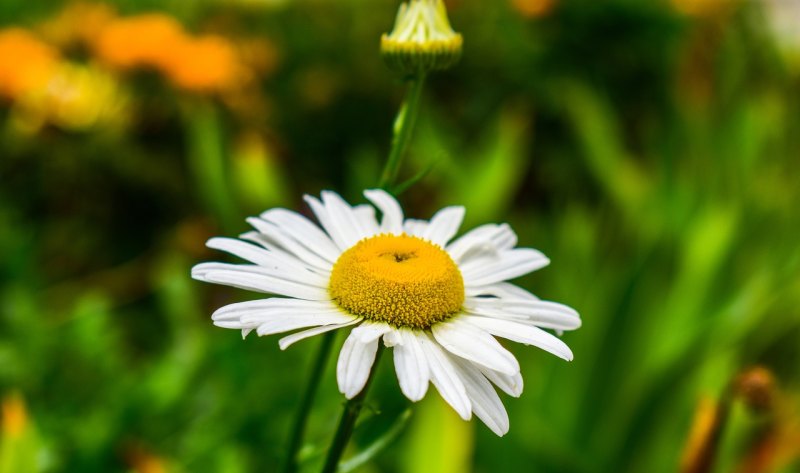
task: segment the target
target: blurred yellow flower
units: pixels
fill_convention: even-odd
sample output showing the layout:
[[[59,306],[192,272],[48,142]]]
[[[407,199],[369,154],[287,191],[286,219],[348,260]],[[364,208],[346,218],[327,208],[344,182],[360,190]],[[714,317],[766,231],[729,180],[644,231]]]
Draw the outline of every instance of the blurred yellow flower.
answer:
[[[0,407],[0,411],[2,414],[2,432],[4,436],[19,437],[24,431],[28,423],[28,416],[24,401],[18,394],[11,394],[4,398]]]
[[[55,49],[41,41],[28,31],[20,28],[12,28],[0,31],[0,96],[4,96],[12,100],[36,90],[42,89],[50,79],[59,62],[59,54]]]
[[[242,65],[236,50],[231,42],[220,36],[208,35],[195,38],[185,37],[170,47],[171,60],[163,64],[163,71],[173,84],[180,88],[191,91],[204,93],[221,92],[235,88],[246,78],[246,70]]]
[[[95,52],[102,61],[110,66],[122,69],[128,69],[142,67],[160,68],[165,66],[175,57],[175,46],[181,43],[185,36],[182,26],[172,17],[157,13],[150,13],[113,20],[104,28],[100,32],[93,45]]]
[[[34,131],[47,122],[64,129],[73,130],[87,129],[99,123],[108,124],[120,123],[124,119],[127,100],[118,83],[109,73],[93,65],[85,66],[63,61],[56,69],[44,87],[19,99],[15,107],[14,112],[17,123],[30,131]]]

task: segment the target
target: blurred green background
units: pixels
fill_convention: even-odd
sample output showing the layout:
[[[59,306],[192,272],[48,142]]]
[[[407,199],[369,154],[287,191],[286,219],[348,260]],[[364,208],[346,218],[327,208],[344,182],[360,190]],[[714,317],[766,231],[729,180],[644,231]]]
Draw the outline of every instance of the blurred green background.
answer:
[[[800,54],[800,1],[453,0],[447,2],[452,24],[466,39],[461,64],[428,80],[421,115],[403,175],[426,173],[419,184],[399,196],[409,217],[428,218],[443,204],[467,206],[467,226],[508,220],[520,236],[520,245],[541,249],[553,265],[517,282],[536,294],[577,308],[585,326],[564,336],[576,359],[567,364],[534,348],[508,346],[519,357],[527,388],[520,399],[503,397],[511,419],[511,432],[499,439],[479,422],[462,423],[433,390],[410,411],[396,384],[389,357],[385,357],[348,457],[387,434],[391,444],[358,472],[800,472]],[[379,34],[390,30],[398,2],[386,0],[125,1],[85,4],[4,0],[0,16],[0,473],[53,472],[275,472],[286,444],[289,428],[319,338],[279,351],[276,338],[248,337],[212,326],[209,314],[223,304],[255,297],[243,291],[197,283],[188,277],[192,264],[226,257],[203,248],[207,237],[245,232],[244,217],[278,205],[305,212],[301,194],[336,189],[352,202],[362,202],[361,190],[374,186],[389,147],[391,125],[405,86],[382,65],[378,52]],[[327,367],[302,454],[304,469],[314,472],[335,428],[343,398],[337,392],[332,363]]]

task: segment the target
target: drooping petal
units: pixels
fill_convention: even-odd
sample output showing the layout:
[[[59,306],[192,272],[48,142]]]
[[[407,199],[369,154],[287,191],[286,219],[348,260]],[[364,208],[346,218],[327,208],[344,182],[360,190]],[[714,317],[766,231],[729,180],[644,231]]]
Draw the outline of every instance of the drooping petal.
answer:
[[[520,371],[518,362],[515,357],[487,332],[473,324],[462,322],[460,316],[444,322],[434,324],[431,328],[433,335],[438,343],[449,352],[453,354],[495,370],[510,375]]]
[[[508,320],[497,319],[488,317],[481,317],[465,315],[461,317],[464,322],[474,326],[494,335],[523,344],[536,346],[557,356],[568,361],[573,360],[573,353],[566,344],[557,337],[537,327],[530,325]]]
[[[518,397],[522,394],[524,386],[523,379],[521,373],[517,373],[511,376],[483,367],[479,365],[475,365],[481,372],[486,377],[499,388],[509,395],[514,397]]]
[[[466,312],[470,314],[508,320],[514,320],[531,324],[543,328],[559,330],[575,330],[581,326],[581,320],[579,314],[573,309],[565,305],[549,301],[531,300],[515,300],[467,297],[464,304]]]
[[[368,378],[374,362],[378,344],[378,337],[374,338],[367,342],[362,342],[361,326],[353,329],[343,345],[337,363],[337,380],[340,392],[348,399],[352,398],[362,390]]]
[[[460,360],[455,357],[451,357],[452,362],[459,372],[472,406],[472,411],[497,435],[502,437],[509,431],[509,420],[508,415],[499,397],[489,381],[473,364],[465,360]]]
[[[395,345],[393,349],[395,370],[401,390],[408,399],[415,402],[420,400],[426,395],[430,379],[430,370],[420,338],[425,338],[416,334],[410,329],[398,329],[393,332],[397,335],[399,343]]]
[[[423,333],[419,339],[429,365],[430,369],[431,380],[445,401],[452,406],[462,419],[467,420],[471,419],[471,404],[464,385],[451,361],[435,341]]]

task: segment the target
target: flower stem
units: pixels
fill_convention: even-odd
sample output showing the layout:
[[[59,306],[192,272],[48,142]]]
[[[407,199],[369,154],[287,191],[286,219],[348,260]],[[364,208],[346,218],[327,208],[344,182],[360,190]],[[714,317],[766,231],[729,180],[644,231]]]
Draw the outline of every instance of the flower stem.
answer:
[[[296,414],[292,428],[289,444],[287,448],[287,454],[282,471],[285,473],[293,473],[297,471],[297,458],[298,452],[301,447],[307,421],[325,366],[330,354],[336,332],[332,331],[325,334],[318,349],[306,388]]]
[[[424,73],[411,78],[409,86],[405,100],[398,113],[394,123],[392,145],[390,153],[382,173],[379,186],[384,189],[394,184],[396,179],[415,124],[419,109],[419,105],[425,78]]]
[[[335,436],[330,448],[323,468],[321,473],[335,473],[337,469],[342,455],[354,430],[355,424],[365,399],[371,383],[377,370],[377,366],[384,348],[379,342],[372,369],[364,387],[359,394],[346,402]]]

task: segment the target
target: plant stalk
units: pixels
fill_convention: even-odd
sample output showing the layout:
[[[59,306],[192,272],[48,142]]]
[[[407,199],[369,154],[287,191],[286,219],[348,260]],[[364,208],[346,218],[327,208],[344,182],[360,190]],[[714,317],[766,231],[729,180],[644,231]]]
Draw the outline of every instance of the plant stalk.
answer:
[[[390,153],[385,166],[381,175],[379,186],[384,189],[393,185],[398,175],[402,160],[409,143],[415,124],[419,109],[420,100],[422,93],[425,77],[424,73],[411,78],[405,100],[399,111],[394,123],[392,145]]]

